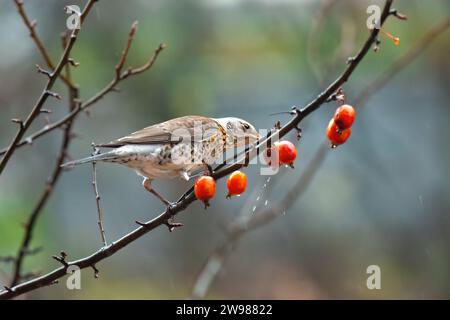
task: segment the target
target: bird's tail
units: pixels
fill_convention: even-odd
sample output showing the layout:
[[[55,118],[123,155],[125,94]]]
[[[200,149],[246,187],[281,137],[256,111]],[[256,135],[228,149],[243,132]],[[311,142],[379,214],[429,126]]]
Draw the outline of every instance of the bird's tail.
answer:
[[[104,153],[95,155],[77,160],[72,161],[62,164],[61,167],[73,167],[77,165],[82,164],[88,163],[96,161],[106,161],[111,160],[117,158],[117,156],[113,151],[109,151]]]

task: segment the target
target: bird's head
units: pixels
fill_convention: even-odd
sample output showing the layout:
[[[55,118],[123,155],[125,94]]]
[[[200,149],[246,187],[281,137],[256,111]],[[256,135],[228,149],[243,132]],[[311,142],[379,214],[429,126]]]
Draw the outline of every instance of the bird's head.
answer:
[[[238,118],[232,117],[225,117],[227,118],[222,118],[214,119],[226,130],[227,136],[227,143],[231,143],[235,146],[239,147],[254,143],[260,138],[260,134],[257,131],[253,125],[246,121]]]

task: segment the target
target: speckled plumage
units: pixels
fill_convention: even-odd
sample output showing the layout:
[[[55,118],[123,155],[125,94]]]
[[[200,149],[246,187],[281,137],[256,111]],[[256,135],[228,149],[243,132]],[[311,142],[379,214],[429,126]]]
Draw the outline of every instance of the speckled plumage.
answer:
[[[239,147],[256,141],[260,137],[254,127],[244,120],[237,118],[220,118],[216,119],[199,116],[185,116],[150,126],[126,136],[108,143],[97,146],[111,148],[112,150],[90,157],[66,163],[64,166],[69,166],[96,161],[115,163],[127,166],[145,178],[144,185],[150,192],[150,182],[155,179],[169,179],[179,177],[187,180],[194,172],[204,169],[206,164],[212,164],[222,156],[224,152],[231,148]]]

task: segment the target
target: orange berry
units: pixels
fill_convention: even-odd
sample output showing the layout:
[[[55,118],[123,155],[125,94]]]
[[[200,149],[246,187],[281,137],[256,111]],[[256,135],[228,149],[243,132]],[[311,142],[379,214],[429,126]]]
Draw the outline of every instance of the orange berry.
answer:
[[[208,200],[214,197],[216,189],[216,185],[215,181],[212,177],[208,176],[200,176],[196,181],[194,185],[194,192],[197,199],[202,201],[205,203],[205,207],[209,205]]]
[[[281,141],[277,143],[276,144],[279,156],[279,163],[282,164],[289,165],[293,165],[297,155],[297,150],[295,146],[292,142],[288,141],[284,140],[286,141]]]
[[[241,194],[245,191],[247,184],[247,177],[244,172],[239,171],[235,171],[228,177],[227,182],[228,193],[227,198],[231,197],[232,196]]]
[[[343,130],[351,127],[355,119],[355,115],[356,115],[355,109],[351,106],[346,104],[341,106],[336,110],[334,117],[334,120],[339,129]]]
[[[344,143],[350,137],[351,133],[351,128],[343,129],[339,129],[337,125],[336,124],[334,119],[331,119],[328,125],[326,132],[327,136],[329,139],[333,147],[335,147]]]

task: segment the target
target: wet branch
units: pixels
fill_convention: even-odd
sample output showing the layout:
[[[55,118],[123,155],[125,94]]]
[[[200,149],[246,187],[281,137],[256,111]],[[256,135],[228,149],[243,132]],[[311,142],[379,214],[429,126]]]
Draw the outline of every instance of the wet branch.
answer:
[[[0,299],[9,299],[41,287],[49,285],[65,275],[68,267],[74,265],[81,269],[86,268],[93,268],[99,262],[107,258],[152,230],[162,225],[167,225],[172,217],[186,209],[190,204],[196,200],[193,192],[193,188],[191,188],[183,194],[174,206],[168,208],[158,216],[140,226],[126,235],[87,257],[77,260],[69,262],[45,275],[28,281],[0,292]],[[244,157],[250,160],[257,155],[258,151],[263,151],[267,140],[273,139],[277,135],[281,137],[285,135],[292,130],[296,130],[300,122],[326,102],[328,98],[340,88],[348,79],[376,41],[379,31],[378,29],[373,29],[363,46],[355,57],[349,59],[347,67],[340,76],[312,101],[302,109],[294,107],[292,111],[293,118],[277,131],[273,133],[268,137],[259,141],[257,146],[247,151]],[[213,173],[214,179],[219,179],[242,167],[243,160],[238,162],[240,162],[221,169]],[[390,11],[393,0],[386,0],[384,8],[382,12],[380,24],[382,25],[390,15]],[[138,73],[142,71],[138,69],[134,72]],[[151,60],[147,66],[151,67]]]
[[[68,61],[72,49],[77,39],[78,34],[81,29],[74,29],[71,34],[68,42],[59,61],[54,70],[50,74],[46,85],[38,99],[26,119],[20,121],[19,129],[3,156],[0,162],[0,176],[3,171],[7,163],[17,148],[17,145],[20,141],[33,122],[40,113],[42,107],[50,96],[57,97],[59,96],[51,90],[55,82],[64,66]],[[97,0],[89,0],[81,14],[80,23],[81,25]]]
[[[257,228],[268,224],[280,215],[281,210],[285,210],[291,206],[295,199],[287,197],[280,202],[283,206],[257,212],[249,216],[247,212],[243,212],[232,222],[230,227],[226,230],[225,239],[218,244],[208,256],[194,282],[191,298],[196,299],[204,298],[223,268],[226,261],[244,235]],[[375,93],[382,89],[398,72],[411,63],[421,54],[442,34],[450,27],[450,18],[447,19],[433,27],[427,32],[405,53],[361,91],[355,100],[355,105],[362,109],[364,103]],[[313,161],[311,161],[305,169],[305,173],[301,176],[293,188],[297,198],[299,198],[309,186],[313,177],[320,168],[320,164],[324,162],[328,154],[321,148],[316,153]],[[401,15],[403,21],[405,16]]]

